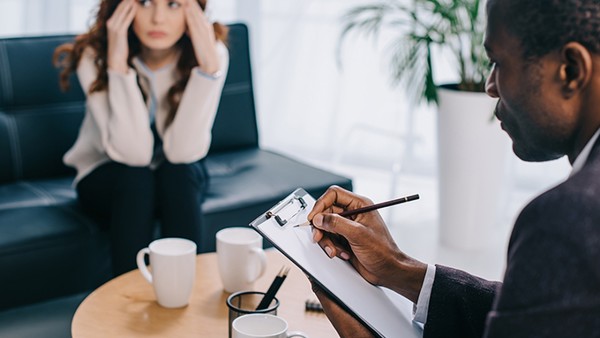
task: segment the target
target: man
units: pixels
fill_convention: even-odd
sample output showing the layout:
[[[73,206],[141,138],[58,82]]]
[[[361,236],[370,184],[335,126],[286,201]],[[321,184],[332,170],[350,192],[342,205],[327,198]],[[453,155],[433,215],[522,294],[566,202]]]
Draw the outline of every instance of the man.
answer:
[[[317,202],[308,217],[315,224],[314,237],[329,255],[349,260],[361,275],[371,283],[387,287],[401,294],[416,304],[415,320],[424,323],[424,337],[600,337],[600,141],[598,137],[600,125],[600,2],[596,0],[489,0],[487,5],[488,21],[485,45],[493,67],[486,85],[488,96],[499,98],[496,115],[512,140],[514,153],[525,161],[547,161],[567,155],[574,169],[566,181],[536,198],[523,209],[514,226],[508,249],[507,266],[503,283],[490,282],[448,267],[427,265],[411,258],[398,249],[377,212],[361,214],[352,219],[341,218],[337,213],[371,204],[370,200],[335,187],[330,188]],[[371,332],[314,286],[328,316],[342,337],[369,337]],[[344,236],[350,246],[342,246],[333,241],[330,232]]]

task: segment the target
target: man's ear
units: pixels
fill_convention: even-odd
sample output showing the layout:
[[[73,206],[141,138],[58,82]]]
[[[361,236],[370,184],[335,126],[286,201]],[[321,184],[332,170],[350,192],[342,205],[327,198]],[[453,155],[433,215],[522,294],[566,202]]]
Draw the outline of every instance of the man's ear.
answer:
[[[560,78],[562,85],[563,92],[566,97],[570,97],[587,86],[592,78],[592,58],[589,50],[578,42],[569,42],[562,48],[560,58],[561,63],[560,70]]]

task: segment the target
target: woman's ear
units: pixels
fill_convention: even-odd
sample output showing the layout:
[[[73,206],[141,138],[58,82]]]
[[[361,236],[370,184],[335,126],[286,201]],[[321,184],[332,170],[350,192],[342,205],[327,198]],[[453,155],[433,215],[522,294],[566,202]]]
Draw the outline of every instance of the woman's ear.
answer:
[[[569,42],[562,48],[560,58],[561,65],[560,68],[560,80],[562,84],[562,89],[565,96],[570,97],[585,88],[589,83],[592,76],[593,66],[591,54],[587,48],[577,42]]]

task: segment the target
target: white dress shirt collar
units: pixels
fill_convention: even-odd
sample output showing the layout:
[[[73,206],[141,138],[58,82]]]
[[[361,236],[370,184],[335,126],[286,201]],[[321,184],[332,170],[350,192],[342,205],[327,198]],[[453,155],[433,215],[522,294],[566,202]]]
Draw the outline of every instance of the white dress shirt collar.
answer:
[[[587,160],[592,149],[597,139],[600,134],[600,130],[599,128],[588,142],[580,153],[576,158],[574,162],[573,161],[572,170],[570,176],[574,175],[576,173],[581,170]]]

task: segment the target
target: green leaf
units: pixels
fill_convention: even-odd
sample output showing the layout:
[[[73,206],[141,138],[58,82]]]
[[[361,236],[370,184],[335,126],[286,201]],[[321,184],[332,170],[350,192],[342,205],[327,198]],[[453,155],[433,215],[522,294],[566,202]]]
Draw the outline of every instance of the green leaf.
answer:
[[[416,102],[423,100],[430,103],[437,103],[437,90],[433,79],[432,46],[447,47],[452,53],[456,61],[457,71],[461,76],[460,87],[481,90],[488,72],[488,64],[483,45],[483,32],[485,25],[485,14],[482,0],[412,0],[407,4],[407,0],[381,0],[352,8],[342,16],[342,29],[338,45],[338,56],[343,41],[353,32],[376,40],[383,28],[397,32],[397,38],[393,39],[390,62],[392,85],[403,84],[410,98]]]

